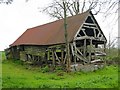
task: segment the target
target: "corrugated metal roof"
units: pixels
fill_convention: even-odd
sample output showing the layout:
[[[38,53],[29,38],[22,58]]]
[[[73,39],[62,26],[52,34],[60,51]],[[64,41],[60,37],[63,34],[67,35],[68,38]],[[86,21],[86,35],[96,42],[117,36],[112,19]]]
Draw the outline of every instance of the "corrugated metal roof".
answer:
[[[46,24],[31,28],[26,30],[14,43],[9,46],[24,45],[51,45],[56,44],[65,43],[64,34],[64,20],[62,19],[60,20],[59,20]],[[70,43],[73,39],[76,33],[83,23],[88,15],[89,15],[89,11],[87,11],[83,13],[78,15],[72,16],[67,18],[67,28],[68,36],[68,40]]]

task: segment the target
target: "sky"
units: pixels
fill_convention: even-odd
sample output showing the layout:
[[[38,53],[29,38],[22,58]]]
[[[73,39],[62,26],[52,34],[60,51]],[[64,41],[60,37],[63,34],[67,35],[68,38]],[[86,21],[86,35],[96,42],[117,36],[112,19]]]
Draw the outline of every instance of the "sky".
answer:
[[[0,51],[2,51],[6,48],[8,48],[10,44],[11,44],[24,32],[29,28],[30,28],[47,23],[53,21],[54,19],[45,14],[40,12],[40,8],[41,8],[48,5],[48,4],[52,2],[52,0],[28,0],[30,1],[26,3],[25,0],[13,0],[15,1],[11,4],[10,5],[0,4]],[[117,37],[118,29],[118,25],[117,21],[113,21],[115,15],[111,16],[104,20],[102,14],[99,14],[95,16],[95,17],[99,24],[103,32],[107,38],[108,40],[109,36],[109,31],[112,39],[116,37]]]

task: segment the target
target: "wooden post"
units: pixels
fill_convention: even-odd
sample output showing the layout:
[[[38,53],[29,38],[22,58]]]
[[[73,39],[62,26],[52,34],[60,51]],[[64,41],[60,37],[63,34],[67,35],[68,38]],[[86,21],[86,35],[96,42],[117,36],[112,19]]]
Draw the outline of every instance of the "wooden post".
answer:
[[[92,39],[90,39],[90,46],[89,57],[89,64],[91,60],[91,56],[92,48]]]
[[[96,60],[97,59],[95,54],[96,52],[96,46],[94,46],[94,60]]]
[[[66,5],[66,1],[64,0],[63,2],[64,16],[64,32],[65,40],[66,48],[67,62],[67,70],[69,73],[70,69],[70,57],[69,44],[68,39],[67,26],[67,14],[66,16],[67,12]]]
[[[50,52],[48,48],[47,56],[47,60],[50,60]]]
[[[61,47],[61,62],[62,66],[63,64],[64,59],[63,61],[64,58],[64,49],[65,48]]]
[[[53,66],[55,66],[55,60],[54,49],[52,47],[51,51],[52,49],[52,56],[53,62]]]
[[[84,49],[83,54],[85,58],[86,56],[86,39],[84,39]]]
[[[75,50],[74,53],[78,53],[77,52],[76,47],[76,42],[75,41],[73,42],[74,50]],[[76,65],[76,59],[77,59],[75,54],[74,55],[74,62]]]
[[[104,42],[104,51],[106,54],[106,42]]]

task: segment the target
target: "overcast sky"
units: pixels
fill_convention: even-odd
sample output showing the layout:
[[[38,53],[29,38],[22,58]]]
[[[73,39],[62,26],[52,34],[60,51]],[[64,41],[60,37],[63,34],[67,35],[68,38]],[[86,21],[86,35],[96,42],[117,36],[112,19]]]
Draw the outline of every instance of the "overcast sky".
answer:
[[[10,5],[0,4],[0,51],[6,49],[4,48],[8,48],[10,44],[11,44],[28,28],[34,27],[40,25],[53,21],[54,20],[47,15],[40,12],[39,11],[41,10],[37,9],[48,5],[52,0],[29,0],[29,2],[25,3],[25,0],[13,0],[15,1],[11,4]],[[117,37],[118,30],[117,25],[118,24],[117,21],[114,24],[113,21],[114,15],[111,17],[107,17],[109,18],[104,21],[102,18],[103,17],[101,13],[94,17],[96,18],[100,26],[108,40],[109,31],[111,33],[111,37],[113,38]]]

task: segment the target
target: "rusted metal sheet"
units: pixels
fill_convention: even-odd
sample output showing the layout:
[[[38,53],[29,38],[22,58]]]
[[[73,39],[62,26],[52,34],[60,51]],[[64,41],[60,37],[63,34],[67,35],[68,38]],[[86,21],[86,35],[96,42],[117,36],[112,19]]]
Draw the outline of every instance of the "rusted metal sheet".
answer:
[[[51,45],[56,44],[65,43],[64,36],[64,20],[62,19],[60,20],[59,20],[46,24],[31,28],[27,30],[12,44],[9,46],[25,45]],[[68,40],[70,43],[73,39],[76,33],[81,26],[84,22],[86,18],[89,14],[89,11],[85,12],[81,14],[73,16],[67,18],[67,26],[68,36]]]

